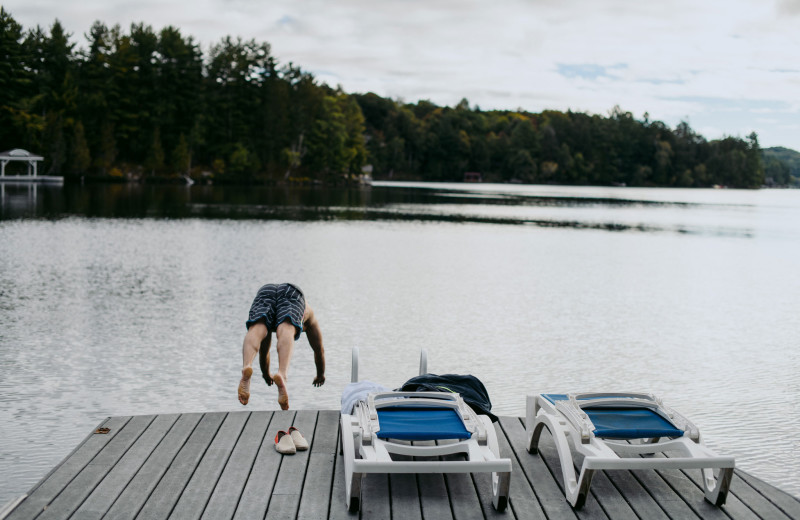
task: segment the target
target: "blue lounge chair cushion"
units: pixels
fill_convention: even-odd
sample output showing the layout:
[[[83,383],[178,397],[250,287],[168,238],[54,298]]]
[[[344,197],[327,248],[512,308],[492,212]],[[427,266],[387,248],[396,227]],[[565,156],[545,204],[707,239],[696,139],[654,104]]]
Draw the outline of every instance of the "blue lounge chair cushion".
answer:
[[[621,407],[617,408],[603,407],[581,409],[589,416],[595,428],[594,435],[601,438],[626,439],[633,439],[667,437],[681,437],[684,432],[673,425],[667,420],[651,409],[635,407],[629,408]],[[565,394],[543,394],[546,398],[552,402],[569,399]]]
[[[452,439],[465,439],[471,437],[471,433],[467,431],[460,417],[455,410],[446,408],[400,407],[392,407],[377,410],[380,429],[377,433],[378,438],[414,441]]]

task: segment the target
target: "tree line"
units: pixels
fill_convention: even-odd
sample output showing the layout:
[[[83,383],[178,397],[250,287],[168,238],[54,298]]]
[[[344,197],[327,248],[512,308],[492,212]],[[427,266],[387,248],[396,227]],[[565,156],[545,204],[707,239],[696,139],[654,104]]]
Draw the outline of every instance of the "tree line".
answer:
[[[140,22],[127,31],[95,21],[80,48],[57,20],[47,31],[37,26],[26,31],[0,6],[0,141],[3,149],[21,147],[44,155],[46,174],[158,179],[187,175],[233,182],[304,180],[334,182],[357,176],[368,163],[374,177],[431,181],[462,181],[465,172],[479,172],[484,181],[536,183],[701,187],[717,185],[752,188],[764,184],[765,168],[756,134],[708,141],[683,122],[673,129],[645,115],[641,121],[617,106],[606,116],[567,111],[481,110],[464,99],[453,108],[424,101],[409,103],[372,94],[349,94],[320,82],[293,64],[279,65],[268,44],[227,36],[203,52],[198,42],[171,26],[158,31]]]

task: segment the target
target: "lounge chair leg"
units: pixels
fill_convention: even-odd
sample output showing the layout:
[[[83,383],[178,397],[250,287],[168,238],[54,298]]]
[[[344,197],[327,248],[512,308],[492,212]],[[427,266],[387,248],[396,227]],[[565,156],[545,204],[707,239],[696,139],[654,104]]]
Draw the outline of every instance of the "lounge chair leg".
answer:
[[[733,474],[733,468],[721,468],[715,478],[713,470],[709,469],[701,469],[704,488],[705,498],[714,505],[719,507],[725,504]]]
[[[533,426],[533,431],[531,432],[528,444],[527,451],[532,454],[538,454],[538,445],[541,434],[545,424],[541,422]]]
[[[506,472],[500,473],[492,473],[493,495],[493,507],[499,512],[503,512],[507,508],[509,491],[510,477],[510,473]]]
[[[353,473],[347,486],[349,488],[347,500],[348,501],[347,505],[350,512],[356,512],[360,510],[360,502],[361,488],[362,474]]]
[[[593,476],[594,470],[590,470],[582,469],[581,474],[575,487],[569,492],[568,500],[571,504],[573,508],[578,509],[582,508],[584,506],[589,493],[590,484]]]
[[[536,454],[538,453],[538,440],[541,433],[540,428],[538,432],[537,432],[534,427],[536,423],[536,418],[538,413],[539,407],[536,396],[528,395],[526,399],[526,412],[525,429],[528,436],[528,441],[527,450],[529,453]]]
[[[354,472],[354,463],[356,456],[356,452],[352,435],[347,433],[346,421],[349,421],[349,416],[342,415],[340,423],[341,435],[341,449],[343,453],[343,462],[345,478],[345,482],[346,502],[349,510],[354,512],[360,510],[361,483],[362,474]]]

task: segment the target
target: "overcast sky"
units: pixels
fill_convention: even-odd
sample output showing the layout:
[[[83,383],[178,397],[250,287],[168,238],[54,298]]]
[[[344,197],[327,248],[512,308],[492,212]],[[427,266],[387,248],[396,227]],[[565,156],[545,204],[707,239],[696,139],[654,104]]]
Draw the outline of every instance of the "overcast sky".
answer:
[[[570,110],[607,115],[616,104],[640,120],[646,114],[673,127],[683,119],[709,140],[727,135],[743,137],[756,130],[762,147],[785,146],[800,151],[800,0],[278,0],[80,0],[6,0],[3,7],[26,29],[39,25],[48,29],[56,18],[73,34],[72,41],[84,45],[85,36],[94,20],[128,29],[132,22],[144,22],[157,30],[169,24],[194,37],[205,50],[227,34],[269,43],[279,63],[293,62],[322,81],[351,93],[374,92],[382,96],[413,102],[423,99],[451,107],[464,98],[483,109]]]

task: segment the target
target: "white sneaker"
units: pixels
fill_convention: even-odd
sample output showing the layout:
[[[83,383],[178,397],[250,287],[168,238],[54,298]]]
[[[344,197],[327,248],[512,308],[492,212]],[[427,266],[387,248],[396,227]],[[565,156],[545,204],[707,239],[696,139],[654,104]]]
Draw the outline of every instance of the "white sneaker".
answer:
[[[308,450],[309,446],[307,441],[302,434],[296,427],[293,426],[289,428],[288,432],[290,435],[296,449],[296,451],[303,451]]]
[[[296,448],[291,435],[290,435],[285,431],[282,430],[277,432],[275,439],[275,448],[279,453],[286,454],[296,454]]]

